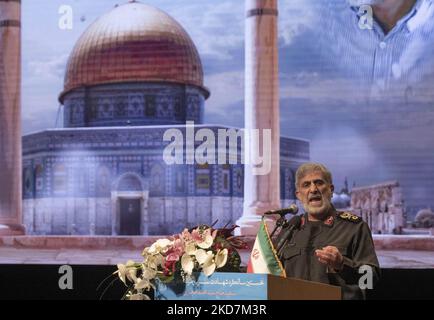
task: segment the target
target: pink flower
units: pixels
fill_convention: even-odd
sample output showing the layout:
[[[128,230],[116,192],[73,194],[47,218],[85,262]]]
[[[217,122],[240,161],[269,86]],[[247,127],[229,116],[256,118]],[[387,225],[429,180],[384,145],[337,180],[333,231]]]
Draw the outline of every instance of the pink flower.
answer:
[[[192,237],[189,231],[185,228],[180,235],[180,238],[184,240],[184,242],[190,241],[192,238]]]
[[[201,249],[208,249],[212,245],[214,240],[213,236],[214,234],[215,237],[216,233],[211,234],[211,228],[204,229],[198,228],[197,228],[192,231],[191,235],[193,239]]]
[[[191,236],[194,241],[197,242],[201,242],[202,240],[202,236],[199,230],[199,228],[196,228],[198,229],[194,229],[191,233]]]
[[[177,234],[172,236],[174,240],[182,239],[181,238],[182,235],[181,234]]]
[[[181,255],[177,252],[173,252],[169,254],[166,257],[166,262],[175,262],[179,260]]]
[[[180,239],[178,239],[174,241],[173,246],[169,249],[168,250],[166,254],[166,261],[178,261],[184,252],[184,242]]]
[[[175,240],[173,244],[173,248],[176,250],[179,250],[184,251],[184,247],[185,245],[183,240],[179,239],[178,239],[176,240]]]
[[[142,263],[137,263],[131,260],[125,265],[118,264],[118,273],[120,278],[127,285],[128,281],[135,283],[133,289],[129,288],[130,292],[128,297],[133,298],[142,297],[142,290],[148,290],[155,285],[155,280],[159,278],[163,280],[180,274],[185,282],[185,276],[191,275],[194,270],[200,271],[209,276],[214,273],[216,269],[224,267],[228,262],[237,253],[236,248],[244,248],[247,246],[240,237],[232,236],[232,232],[236,226],[230,228],[216,229],[202,224],[194,229],[185,229],[180,233],[166,239],[159,239],[149,247],[144,249],[142,254],[144,259]],[[239,267],[240,261],[239,259],[231,261],[231,269]]]
[[[214,248],[216,250],[222,249],[223,247],[223,246],[220,242],[216,242],[218,243],[215,243]]]
[[[164,265],[164,268],[163,273],[165,276],[169,276],[170,274],[175,272],[176,261],[166,261]]]

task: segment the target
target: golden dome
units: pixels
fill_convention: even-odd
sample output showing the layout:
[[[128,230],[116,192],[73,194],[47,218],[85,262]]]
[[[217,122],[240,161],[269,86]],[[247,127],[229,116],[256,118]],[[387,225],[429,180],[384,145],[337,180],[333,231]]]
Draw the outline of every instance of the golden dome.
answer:
[[[79,87],[113,83],[130,82],[167,82],[193,85],[203,88],[207,98],[210,92],[203,86],[203,68],[196,47],[187,33],[182,26],[167,14],[156,8],[134,1],[118,6],[92,23],[78,40],[68,60],[64,83],[64,89],[59,98],[63,103],[63,97],[70,91]]]

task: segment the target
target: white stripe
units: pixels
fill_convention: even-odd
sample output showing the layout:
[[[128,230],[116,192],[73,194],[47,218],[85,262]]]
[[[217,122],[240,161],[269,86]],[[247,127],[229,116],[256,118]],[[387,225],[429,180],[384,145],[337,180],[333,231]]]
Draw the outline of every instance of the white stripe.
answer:
[[[269,274],[271,273],[269,269],[260,246],[260,244],[257,235],[251,254],[250,259],[254,274],[255,273],[262,273]]]

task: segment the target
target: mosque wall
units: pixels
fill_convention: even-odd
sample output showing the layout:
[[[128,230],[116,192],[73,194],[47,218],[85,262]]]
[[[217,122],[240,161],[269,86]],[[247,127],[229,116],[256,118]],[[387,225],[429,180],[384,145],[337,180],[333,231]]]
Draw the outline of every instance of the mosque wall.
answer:
[[[24,222],[27,234],[52,235],[62,234],[71,235],[111,235],[113,228],[112,212],[113,208],[111,205],[112,199],[96,198],[78,198],[67,197],[59,198],[27,199],[23,201]],[[191,227],[201,224],[210,224],[218,219],[220,225],[233,222],[242,215],[242,197],[157,197],[149,199],[147,208],[149,213],[146,221],[148,234],[154,235],[179,233],[184,227]]]
[[[67,93],[64,98],[64,127],[90,127],[111,126],[171,124],[185,124],[185,121],[193,121],[198,124],[203,123],[204,106],[205,100],[203,90],[197,87],[178,84],[162,83],[130,83],[126,84],[116,84],[100,85],[89,88],[80,88]]]
[[[28,234],[113,235],[122,233],[120,229],[120,199],[140,199],[140,234],[169,234],[179,232],[182,228],[194,226],[198,224],[210,224],[217,220],[219,224],[233,223],[242,216],[243,208],[243,165],[187,165],[167,166],[160,159],[161,152],[154,148],[139,150],[133,148],[101,153],[97,149],[101,142],[95,145],[93,151],[80,152],[48,151],[50,145],[53,146],[53,137],[46,139],[51,133],[42,133],[25,140],[26,150],[32,149],[38,152],[25,155],[23,166],[24,222]],[[286,154],[281,157],[281,206],[287,206],[294,202],[294,172],[302,160],[298,151],[285,150]],[[68,137],[61,146],[78,146],[85,141],[86,134],[74,133],[74,138],[62,131],[62,136]],[[140,132],[128,131],[119,136],[130,135],[130,144]],[[96,133],[91,129],[87,134],[88,142],[91,146]],[[111,142],[117,146],[120,139],[117,135]]]
[[[217,220],[219,224],[233,223],[242,216],[243,208],[243,165],[188,165],[166,166],[156,154],[160,152],[153,149],[139,151],[123,150],[100,153],[89,150],[83,153],[58,151],[42,153],[44,146],[37,142],[41,140],[50,145],[43,134],[26,142],[26,146],[40,146],[37,153],[25,156],[23,166],[24,222],[28,234],[55,234],[100,235],[121,234],[120,225],[120,199],[140,199],[140,234],[174,234],[183,228],[203,224],[210,224]],[[294,202],[294,172],[302,160],[296,151],[290,152],[286,150],[286,155],[281,158],[281,205],[288,206]],[[73,140],[76,142],[85,141],[85,135],[77,134]],[[88,142],[93,141],[95,132],[88,131]],[[73,141],[66,141],[64,145],[73,145]],[[140,133],[128,132],[130,136]],[[111,142],[117,146],[116,139]]]

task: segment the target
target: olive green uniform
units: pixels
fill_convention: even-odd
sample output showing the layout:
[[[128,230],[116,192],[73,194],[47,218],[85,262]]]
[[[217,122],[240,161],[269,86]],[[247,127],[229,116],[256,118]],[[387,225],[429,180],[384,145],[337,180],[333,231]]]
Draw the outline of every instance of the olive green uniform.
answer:
[[[359,270],[362,265],[372,266],[373,286],[380,277],[380,270],[378,260],[375,251],[371,232],[367,224],[359,217],[347,212],[339,212],[335,211],[324,221],[308,221],[307,214],[302,216],[300,228],[295,230],[292,236],[278,253],[286,272],[287,277],[292,277],[340,286],[342,290],[342,299],[365,299],[365,292],[359,286],[359,279],[368,273],[363,269]],[[315,250],[323,248],[327,246],[335,246],[343,256],[343,267],[341,271],[329,270],[327,266],[319,262],[315,254]],[[361,281],[366,284],[365,279]]]

